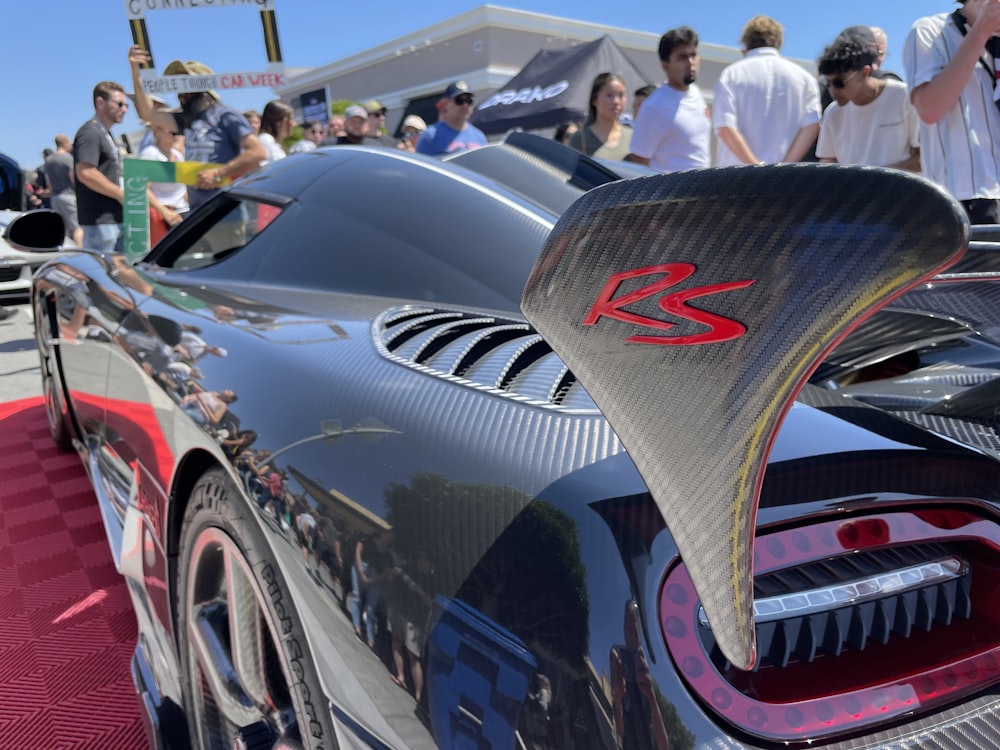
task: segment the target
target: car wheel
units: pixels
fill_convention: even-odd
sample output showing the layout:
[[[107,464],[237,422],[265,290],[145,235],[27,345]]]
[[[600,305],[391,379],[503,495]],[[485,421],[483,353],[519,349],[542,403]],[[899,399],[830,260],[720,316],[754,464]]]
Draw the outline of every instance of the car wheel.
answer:
[[[69,425],[70,416],[66,407],[56,355],[48,339],[58,337],[58,331],[53,332],[54,321],[42,304],[35,308],[35,326],[37,346],[39,354],[43,397],[50,434],[57,445],[64,450],[72,449],[72,437]]]
[[[179,545],[177,598],[178,634],[185,687],[185,704],[194,745],[207,750],[235,748],[334,748],[336,744],[326,705],[300,620],[293,607],[287,584],[270,555],[262,533],[231,480],[220,469],[207,472],[194,487],[184,516]]]

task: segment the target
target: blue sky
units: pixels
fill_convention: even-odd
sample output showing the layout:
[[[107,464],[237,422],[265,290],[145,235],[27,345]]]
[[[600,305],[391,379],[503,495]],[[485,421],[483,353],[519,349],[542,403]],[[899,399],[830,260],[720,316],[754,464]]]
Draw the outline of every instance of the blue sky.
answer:
[[[0,120],[0,151],[16,158],[26,169],[38,165],[42,148],[52,146],[52,138],[61,131],[71,136],[93,113],[90,97],[94,83],[104,79],[117,80],[131,90],[126,54],[131,41],[124,0],[50,0],[46,2],[4,1],[0,9],[6,77],[0,88],[5,109]],[[695,28],[703,42],[737,46],[741,28],[748,18],[761,12],[775,18],[785,26],[784,54],[814,60],[842,27],[854,24],[879,25],[888,32],[890,55],[885,66],[902,74],[901,53],[907,31],[916,17],[953,10],[957,5],[947,0],[911,0],[879,3],[845,0],[835,3],[816,3],[803,0],[721,0],[685,3],[612,3],[589,0],[495,1],[496,5],[621,28],[659,33],[684,23]],[[329,0],[274,0],[283,58],[288,67],[317,66],[412,33],[484,4],[475,0],[336,2]],[[200,60],[221,73],[262,69],[265,59],[259,17],[252,0],[184,0],[182,2],[231,6],[181,11],[154,10],[145,14],[158,69],[174,58]],[[262,88],[230,93],[225,100],[238,108],[261,108],[274,94]],[[140,126],[132,112],[115,132],[128,132]]]

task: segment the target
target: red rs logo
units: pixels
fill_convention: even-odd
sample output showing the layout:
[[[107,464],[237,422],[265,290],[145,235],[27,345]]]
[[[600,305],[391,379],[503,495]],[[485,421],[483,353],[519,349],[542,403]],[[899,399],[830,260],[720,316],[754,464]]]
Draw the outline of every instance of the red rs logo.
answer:
[[[690,277],[697,268],[691,263],[672,263],[651,266],[613,274],[605,285],[583,322],[586,326],[595,325],[602,316],[644,327],[665,331],[675,327],[674,323],[647,317],[626,311],[623,307],[660,293]],[[626,338],[626,342],[633,343],[681,346],[723,342],[740,337],[746,332],[746,327],[737,321],[709,312],[687,306],[688,300],[719,293],[744,288],[753,284],[756,280],[742,280],[699,287],[662,296],[657,305],[666,313],[707,326],[709,330],[702,333],[682,336],[661,336],[637,335]],[[651,274],[664,274],[663,278],[617,298],[613,297],[621,283],[627,280]]]

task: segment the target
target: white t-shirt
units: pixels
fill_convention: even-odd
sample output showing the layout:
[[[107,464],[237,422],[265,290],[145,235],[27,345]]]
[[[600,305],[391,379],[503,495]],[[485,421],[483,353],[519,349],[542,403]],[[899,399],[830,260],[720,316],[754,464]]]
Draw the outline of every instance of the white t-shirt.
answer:
[[[317,149],[317,144],[310,140],[303,138],[291,146],[288,152],[290,154],[299,153],[303,153]]]
[[[877,97],[870,102],[860,106],[849,101],[843,108],[836,102],[831,103],[824,113],[816,153],[816,157],[835,159],[838,163],[878,166],[888,166],[910,158],[913,149],[919,146],[919,119],[909,99],[909,92],[904,82],[884,78],[885,86]]]
[[[934,124],[920,123],[921,160],[923,174],[944,188],[959,201],[977,198],[1000,199],[1000,115],[993,101],[993,82],[990,74],[981,63],[977,63],[956,104]],[[963,40],[963,36],[947,13],[918,19],[913,25],[904,45],[904,58],[907,82],[911,90],[930,81],[945,68],[956,53]],[[981,55],[987,63],[994,63],[984,50]]]
[[[665,172],[708,167],[710,163],[710,141],[711,123],[707,106],[699,88],[693,84],[683,92],[663,83],[643,103],[635,120],[630,149],[633,154],[649,159],[652,168]]]
[[[713,124],[716,131],[723,126],[738,129],[759,160],[776,164],[783,159],[798,132],[804,127],[820,122],[821,112],[818,83],[804,68],[780,56],[776,48],[764,47],[747,51],[746,57],[724,68],[716,85],[713,106]],[[716,161],[719,166],[743,164],[720,139]]]
[[[286,153],[280,144],[278,144],[273,136],[267,133],[262,133],[258,135],[258,139],[264,147],[267,154],[267,158],[261,162],[261,166],[273,161],[276,161],[286,157]]]
[[[187,187],[180,183],[170,183],[150,182],[150,188],[153,194],[162,205],[170,207],[178,213],[185,213],[189,211],[189,205],[187,197]],[[168,161],[167,156],[162,153],[158,147],[151,145],[142,149],[139,156],[142,160]],[[184,161],[184,156],[176,149],[171,149],[172,160],[179,162]]]

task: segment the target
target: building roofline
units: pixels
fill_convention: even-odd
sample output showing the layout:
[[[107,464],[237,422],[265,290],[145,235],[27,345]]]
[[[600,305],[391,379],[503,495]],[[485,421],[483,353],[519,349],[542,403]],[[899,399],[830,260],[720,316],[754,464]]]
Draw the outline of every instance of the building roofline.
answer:
[[[274,90],[280,95],[289,94],[323,84],[332,77],[425,48],[429,48],[477,29],[494,28],[550,34],[554,39],[591,40],[608,34],[620,45],[656,49],[661,34],[609,26],[487,4],[332,62],[286,78],[286,84]],[[735,61],[743,57],[737,48],[708,43],[701,41],[698,47],[702,57],[726,63]]]

